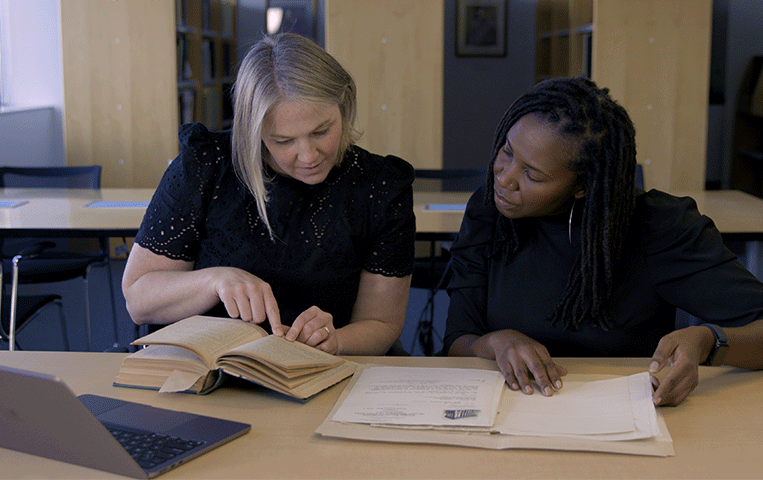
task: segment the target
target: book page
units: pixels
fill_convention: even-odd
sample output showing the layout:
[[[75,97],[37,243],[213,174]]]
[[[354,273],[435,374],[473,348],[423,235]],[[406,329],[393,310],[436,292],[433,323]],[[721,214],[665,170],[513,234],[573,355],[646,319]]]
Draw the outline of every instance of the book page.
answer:
[[[504,379],[498,371],[450,368],[384,367],[379,366],[365,369],[331,420],[338,422],[391,425],[413,425],[455,427],[492,427],[504,387]]]
[[[294,387],[288,386],[274,377],[260,374],[258,371],[246,368],[240,364],[229,364],[223,361],[222,369],[225,373],[248,380],[281,393],[300,399],[308,399],[325,389],[332,386],[348,377],[352,376],[357,366],[356,362],[344,361],[338,366],[309,376],[309,380],[305,381]]]
[[[136,345],[172,345],[187,348],[200,357],[208,368],[212,370],[215,359],[230,349],[242,344],[267,336],[267,332],[256,324],[235,319],[200,316],[194,316],[166,326],[157,331],[136,340],[131,344]]]
[[[286,371],[298,369],[318,367],[329,367],[340,363],[344,360],[340,358],[299,342],[291,342],[281,337],[270,335],[261,340],[247,343],[229,351],[228,355],[239,355],[245,357],[249,357],[266,364],[274,368]]]
[[[207,373],[209,369],[197,355],[190,351],[180,347],[160,345],[152,345],[145,348],[138,349],[137,351],[127,356],[123,361],[120,372],[131,368],[151,373],[158,371],[163,371],[182,370],[195,373],[202,375]]]

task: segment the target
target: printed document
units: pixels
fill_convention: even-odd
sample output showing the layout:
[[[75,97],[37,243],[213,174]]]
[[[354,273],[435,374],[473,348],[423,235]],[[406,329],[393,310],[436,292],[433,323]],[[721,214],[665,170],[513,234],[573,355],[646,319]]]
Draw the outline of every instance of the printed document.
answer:
[[[498,371],[450,368],[415,368],[379,366],[365,369],[334,416],[332,421],[368,424],[456,427],[478,427],[491,428],[494,423],[504,386],[504,379]]]
[[[459,445],[493,449],[520,448],[593,451],[656,456],[674,456],[671,439],[660,413],[652,404],[652,388],[648,372],[627,376],[569,374],[564,379],[564,387],[548,398],[539,394],[527,395],[508,388],[499,372],[487,369],[392,367],[361,365],[329,414],[315,432],[325,436],[373,441]]]

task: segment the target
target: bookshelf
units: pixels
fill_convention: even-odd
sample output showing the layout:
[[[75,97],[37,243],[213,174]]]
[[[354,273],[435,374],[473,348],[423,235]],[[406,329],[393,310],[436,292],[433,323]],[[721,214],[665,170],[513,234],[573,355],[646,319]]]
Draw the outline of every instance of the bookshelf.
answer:
[[[592,58],[593,9],[592,0],[538,0],[536,6],[536,65],[535,76],[536,82],[549,78],[564,76],[591,76]]]
[[[236,0],[176,0],[177,83],[179,124],[197,121],[203,123],[211,130],[218,130],[230,128],[232,120],[232,109],[230,93],[234,80],[236,61],[236,34],[235,30]]]

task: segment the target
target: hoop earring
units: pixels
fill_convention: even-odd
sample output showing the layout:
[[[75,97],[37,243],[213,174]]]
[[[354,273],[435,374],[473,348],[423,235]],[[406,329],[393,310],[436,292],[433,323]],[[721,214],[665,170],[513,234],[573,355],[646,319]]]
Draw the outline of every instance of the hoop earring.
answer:
[[[570,243],[571,245],[572,243],[571,235],[572,231],[572,227],[574,210],[577,200],[577,198],[575,198],[572,205],[569,219],[568,224],[568,236]]]

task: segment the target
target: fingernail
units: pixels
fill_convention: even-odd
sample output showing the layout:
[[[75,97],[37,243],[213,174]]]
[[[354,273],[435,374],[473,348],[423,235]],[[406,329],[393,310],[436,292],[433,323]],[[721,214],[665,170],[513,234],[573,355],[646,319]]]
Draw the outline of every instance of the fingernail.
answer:
[[[548,396],[552,396],[553,393],[551,388],[549,387],[545,387],[544,392],[545,395]]]
[[[554,385],[555,385],[555,388],[560,389],[562,388],[562,384],[561,380],[557,380]]]
[[[532,394],[533,392],[533,388],[528,385],[523,389],[524,393],[528,394]]]
[[[650,365],[649,369],[651,373],[652,372],[657,372],[659,369],[659,363],[655,361],[653,361]]]
[[[662,400],[661,397],[655,397],[653,401],[654,404],[657,405],[661,404]]]

